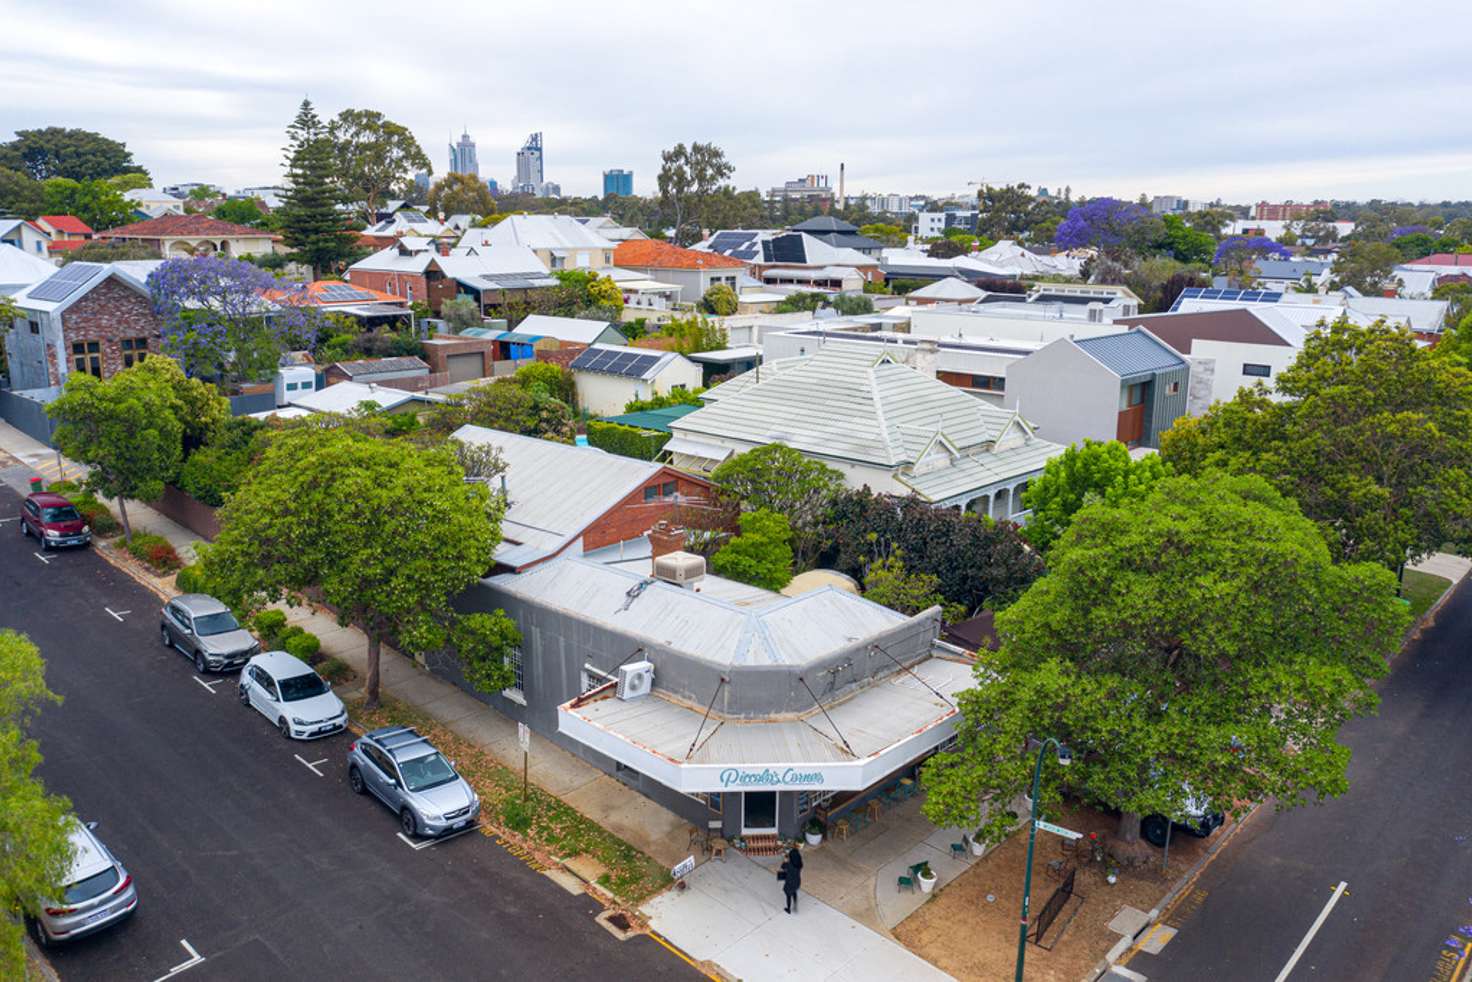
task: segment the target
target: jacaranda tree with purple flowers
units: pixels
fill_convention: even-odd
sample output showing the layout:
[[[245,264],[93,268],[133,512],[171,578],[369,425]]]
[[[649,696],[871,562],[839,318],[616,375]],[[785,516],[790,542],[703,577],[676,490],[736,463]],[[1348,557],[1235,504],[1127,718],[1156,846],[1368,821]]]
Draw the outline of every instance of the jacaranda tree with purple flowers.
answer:
[[[278,280],[268,272],[243,260],[208,256],[167,260],[150,275],[147,282],[156,313],[163,319],[164,350],[179,361],[188,375],[215,378],[225,385],[264,378],[274,372],[282,351],[312,347],[320,319],[317,309],[299,302],[302,286]]]
[[[1142,206],[1109,197],[1100,197],[1071,208],[1066,218],[1059,226],[1055,235],[1055,245],[1060,249],[1095,247],[1106,253],[1116,254],[1126,250],[1141,252],[1157,237],[1160,230],[1158,221]]]
[[[1248,288],[1255,277],[1255,268],[1258,261],[1265,258],[1290,259],[1293,255],[1288,248],[1273,240],[1263,236],[1234,236],[1223,240],[1218,246],[1213,261],[1214,268],[1228,279],[1230,285],[1236,288]]]

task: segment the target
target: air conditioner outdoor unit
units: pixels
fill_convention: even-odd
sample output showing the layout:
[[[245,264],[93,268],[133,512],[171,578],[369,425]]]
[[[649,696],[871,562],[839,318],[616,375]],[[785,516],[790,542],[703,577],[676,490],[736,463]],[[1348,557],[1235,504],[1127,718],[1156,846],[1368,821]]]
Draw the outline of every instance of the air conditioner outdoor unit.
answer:
[[[624,700],[631,700],[648,695],[653,687],[654,665],[645,659],[624,665],[619,667],[616,694],[617,698]]]

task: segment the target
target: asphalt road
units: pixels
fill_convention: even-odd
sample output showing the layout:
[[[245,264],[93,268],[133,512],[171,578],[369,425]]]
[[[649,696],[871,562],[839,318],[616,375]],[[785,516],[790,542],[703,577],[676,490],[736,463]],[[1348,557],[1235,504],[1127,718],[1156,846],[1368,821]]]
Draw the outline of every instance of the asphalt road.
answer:
[[[1136,954],[1127,966],[1153,980],[1276,980],[1342,883],[1347,886],[1303,951],[1287,979],[1375,980],[1460,982],[1472,975],[1472,741],[1472,587],[1465,581],[1439,614],[1438,623],[1398,657],[1391,675],[1382,685],[1380,715],[1349,724],[1342,735],[1353,750],[1347,794],[1329,803],[1280,813],[1263,808],[1205,871],[1174,917],[1180,932],[1158,955]]]
[[[347,789],[344,759],[350,735],[305,744],[283,740],[265,718],[237,703],[234,674],[197,680],[189,661],[159,644],[159,600],[88,549],[49,554],[45,563],[15,525],[19,496],[0,487],[0,626],[27,632],[47,659],[47,682],[66,702],[41,714],[34,731],[46,759],[39,772],[51,790],[70,796],[81,819],[99,822],[98,834],[132,872],[140,895],[139,911],[119,927],[53,949],[49,956],[64,980],[156,980],[190,958],[184,942],[205,959],[178,976],[185,982],[213,979],[698,979],[702,976],[646,936],[620,943],[592,919],[602,908],[587,895],[572,896],[477,831],[416,851],[398,837],[395,816],[375,801]]]

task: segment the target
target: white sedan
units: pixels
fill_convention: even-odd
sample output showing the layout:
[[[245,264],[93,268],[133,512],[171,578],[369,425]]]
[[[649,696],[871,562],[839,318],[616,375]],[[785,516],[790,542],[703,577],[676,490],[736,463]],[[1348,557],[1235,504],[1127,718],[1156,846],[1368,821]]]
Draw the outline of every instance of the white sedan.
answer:
[[[308,665],[284,651],[270,651],[251,657],[240,674],[239,698],[242,705],[255,708],[275,724],[283,737],[290,739],[313,739],[339,732],[346,728],[347,716],[345,707],[326,682]]]

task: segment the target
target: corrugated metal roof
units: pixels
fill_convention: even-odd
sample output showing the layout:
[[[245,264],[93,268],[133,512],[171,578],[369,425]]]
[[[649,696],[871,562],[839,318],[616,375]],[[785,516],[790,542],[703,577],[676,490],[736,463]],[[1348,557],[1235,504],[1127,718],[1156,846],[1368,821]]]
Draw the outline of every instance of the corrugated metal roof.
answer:
[[[723,666],[750,665],[802,666],[912,621],[926,620],[926,614],[914,619],[849,593],[828,586],[793,599],[773,594],[773,602],[765,605],[735,604],[728,600],[654,580],[637,572],[573,557],[562,557],[520,573],[495,576],[488,583],[508,593],[585,618],[612,629],[678,651],[694,659]],[[646,583],[631,599],[630,590]]]
[[[469,444],[489,444],[498,448],[507,466],[505,476],[509,505],[502,524],[505,538],[496,551],[496,560],[517,567],[555,553],[579,536],[586,527],[624,497],[641,487],[661,469],[660,465],[608,453],[596,448],[558,443],[467,424],[451,436]]]
[[[1073,340],[1075,345],[1122,378],[1131,377],[1184,366],[1184,360],[1160,342],[1139,330]]]
[[[523,319],[516,327],[517,333],[538,337],[550,337],[565,341],[589,344],[597,342],[612,329],[617,336],[608,340],[615,341],[623,337],[608,322],[547,315],[533,314]]]
[[[623,414],[605,418],[604,422],[613,423],[666,433],[670,432],[669,423],[699,409],[697,405],[677,405],[658,409]]]

